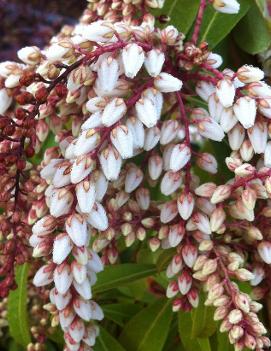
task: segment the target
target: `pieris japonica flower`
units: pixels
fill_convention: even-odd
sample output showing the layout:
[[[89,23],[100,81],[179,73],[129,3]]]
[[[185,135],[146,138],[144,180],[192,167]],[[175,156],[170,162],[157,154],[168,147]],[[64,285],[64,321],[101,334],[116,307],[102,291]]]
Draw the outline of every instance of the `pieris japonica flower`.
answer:
[[[123,246],[130,247],[139,240],[153,252],[170,249],[166,275],[168,279],[166,294],[172,301],[173,311],[197,308],[201,289],[206,292],[205,305],[215,307],[214,319],[221,320],[221,330],[229,332],[230,342],[239,350],[248,347],[261,351],[271,343],[263,336],[266,331],[256,315],[259,307],[249,296],[241,292],[235,281],[246,281],[257,287],[256,292],[262,299],[268,290],[268,265],[271,261],[269,244],[271,177],[271,148],[270,143],[271,91],[260,68],[244,65],[235,71],[229,69],[219,70],[224,58],[209,49],[207,44],[198,41],[205,2],[200,3],[195,27],[189,40],[172,25],[158,28],[148,8],[161,8],[164,1],[153,0],[139,1],[91,1],[78,24],[63,29],[42,51],[34,46],[18,50],[18,57],[24,64],[9,63],[0,64],[0,124],[1,129],[0,154],[2,161],[0,183],[4,194],[0,199],[1,204],[7,202],[6,217],[1,233],[7,242],[24,237],[30,242],[33,257],[42,260],[42,265],[35,273],[33,283],[42,290],[50,302],[45,308],[52,314],[52,327],[60,325],[64,333],[65,351],[84,351],[92,348],[99,333],[96,322],[102,320],[104,313],[93,297],[100,301],[100,296],[92,289],[105,265],[121,263]],[[213,7],[221,13],[238,13],[240,5],[236,0],[212,0]],[[55,146],[48,148],[38,166],[30,163],[34,154],[41,154],[52,133],[55,139]],[[16,252],[20,256],[21,245]]]
[[[234,14],[238,13],[240,8],[240,4],[235,0],[213,0],[213,5],[215,9],[216,10],[222,13],[230,14]]]

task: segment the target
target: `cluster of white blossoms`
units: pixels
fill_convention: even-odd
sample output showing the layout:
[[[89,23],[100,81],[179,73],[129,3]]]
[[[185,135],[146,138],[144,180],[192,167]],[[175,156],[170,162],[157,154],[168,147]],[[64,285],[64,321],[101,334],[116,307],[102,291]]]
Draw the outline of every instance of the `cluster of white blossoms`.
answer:
[[[42,180],[34,191],[37,196],[28,217],[29,224],[34,224],[29,242],[33,249],[33,257],[42,258],[43,264],[34,276],[34,285],[50,288],[50,303],[45,306],[52,314],[52,326],[60,325],[64,332],[66,351],[91,351],[99,331],[94,321],[103,319],[101,307],[92,298],[92,287],[104,264],[112,264],[118,261],[118,238],[123,237],[127,247],[137,240],[147,240],[151,250],[176,248],[166,273],[170,281],[166,293],[169,298],[173,298],[173,310],[188,310],[198,306],[201,286],[208,293],[206,304],[216,306],[215,320],[223,320],[220,330],[229,332],[231,342],[239,351],[246,347],[260,351],[271,345],[264,335],[266,331],[256,314],[261,307],[237,287],[231,280],[248,281],[255,287],[255,298],[262,298],[265,292],[259,285],[264,283],[271,259],[270,221],[271,163],[270,119],[271,115],[271,88],[263,81],[264,75],[260,68],[244,65],[235,72],[229,69],[217,70],[223,61],[220,56],[190,42],[172,25],[159,29],[155,27],[155,18],[148,12],[138,19],[135,14],[141,9],[162,7],[164,1],[91,1],[80,22],[74,27],[64,27],[44,50],[29,46],[18,51],[18,57],[24,64],[6,63],[1,64],[0,114],[9,113],[17,87],[25,92],[19,102],[28,114],[37,108],[36,152],[47,137],[49,129],[56,135],[57,146],[47,149],[39,169]],[[205,141],[226,142],[230,151],[225,163],[235,177],[227,181],[213,177],[221,166],[213,153],[200,150]],[[239,3],[234,0],[212,0],[213,8],[224,13],[238,13]],[[202,170],[211,176],[211,182],[202,182],[199,174]],[[195,96],[202,99],[200,107],[191,102]]]

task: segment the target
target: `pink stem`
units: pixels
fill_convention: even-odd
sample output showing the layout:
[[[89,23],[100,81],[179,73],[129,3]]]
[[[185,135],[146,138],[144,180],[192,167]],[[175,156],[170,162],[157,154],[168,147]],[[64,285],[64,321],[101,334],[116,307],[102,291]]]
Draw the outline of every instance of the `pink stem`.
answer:
[[[206,6],[207,5],[206,0],[201,0],[197,16],[195,25],[194,30],[192,37],[192,42],[196,45],[198,41],[200,30],[203,18],[204,13]]]

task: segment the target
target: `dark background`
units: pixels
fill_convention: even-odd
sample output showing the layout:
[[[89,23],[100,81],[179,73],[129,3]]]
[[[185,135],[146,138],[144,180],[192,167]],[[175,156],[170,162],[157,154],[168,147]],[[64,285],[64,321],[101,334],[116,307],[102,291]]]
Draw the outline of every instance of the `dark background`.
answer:
[[[86,0],[4,0],[0,0],[0,61],[11,60],[17,60],[16,52],[22,47],[29,45],[35,45],[42,48],[50,39],[60,29],[63,24],[73,24],[81,14],[87,3]]]

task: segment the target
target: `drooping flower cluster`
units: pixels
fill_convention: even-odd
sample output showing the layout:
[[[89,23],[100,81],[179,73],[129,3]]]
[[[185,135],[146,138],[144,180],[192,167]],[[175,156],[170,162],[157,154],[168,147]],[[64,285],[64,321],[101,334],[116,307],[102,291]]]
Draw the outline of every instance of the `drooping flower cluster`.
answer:
[[[197,40],[206,1],[201,2],[192,40],[184,41],[184,35],[171,25],[159,30],[155,25],[155,19],[146,9],[162,6],[163,1],[111,1],[111,11],[105,1],[91,1],[79,24],[72,28],[64,28],[43,51],[35,47],[27,47],[20,50],[18,56],[24,65],[7,63],[1,64],[0,71],[3,83],[0,107],[3,124],[3,140],[0,148],[16,149],[16,167],[6,166],[5,171],[11,172],[3,184],[13,208],[7,207],[7,214],[25,202],[24,213],[29,210],[28,224],[33,226],[29,242],[33,249],[33,256],[41,259],[43,263],[34,277],[34,284],[38,287],[50,288],[50,303],[44,307],[52,314],[52,326],[62,325],[67,351],[90,350],[98,334],[98,328],[93,321],[103,319],[102,309],[92,298],[92,288],[104,264],[114,264],[118,259],[118,240],[123,237],[127,247],[137,240],[147,240],[151,250],[174,248],[174,253],[166,271],[169,282],[166,295],[173,299],[173,310],[197,308],[201,289],[207,293],[206,305],[216,306],[215,319],[222,320],[221,331],[229,331],[229,340],[239,351],[246,347],[259,350],[270,347],[270,340],[264,336],[266,330],[256,314],[262,306],[251,298],[260,299],[269,292],[268,276],[271,259],[271,244],[269,231],[271,180],[271,143],[270,139],[271,89],[263,80],[264,74],[259,68],[244,65],[235,72],[229,69],[217,70],[223,61],[220,56],[209,51],[206,42],[197,46]],[[33,156],[26,150],[39,149],[50,129],[55,135],[57,145],[46,150],[41,164],[30,173],[25,163],[21,167],[22,157]],[[221,167],[213,153],[204,151],[202,145],[213,142],[226,142],[230,153],[225,161],[232,178],[221,174],[219,178],[214,176]],[[236,13],[240,9],[236,0],[214,1],[214,8],[225,13]],[[255,288],[252,296],[242,293],[234,281],[248,281]],[[18,201],[18,194],[24,181],[21,176],[22,171],[27,172],[33,188],[26,188]],[[202,181],[198,169],[208,173],[212,179],[208,182]],[[11,239],[18,238],[19,228],[13,228]],[[10,96],[14,96],[21,107],[15,108]],[[35,138],[28,129],[36,126]],[[25,134],[17,136],[17,130],[23,130]],[[25,192],[32,190],[32,197]]]

